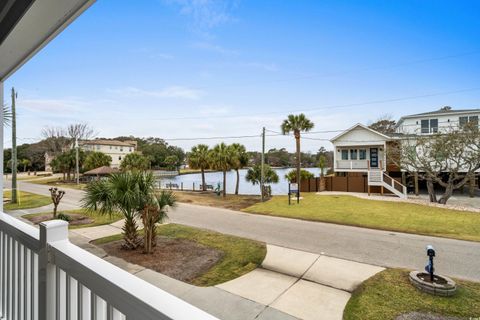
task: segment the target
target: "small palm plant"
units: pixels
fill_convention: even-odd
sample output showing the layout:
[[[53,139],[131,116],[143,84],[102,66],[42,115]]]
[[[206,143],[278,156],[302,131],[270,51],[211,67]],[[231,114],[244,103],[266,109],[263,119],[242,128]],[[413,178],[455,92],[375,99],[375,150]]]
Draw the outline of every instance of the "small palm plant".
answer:
[[[162,191],[154,196],[153,202],[145,206],[141,213],[142,221],[144,228],[144,253],[149,254],[153,252],[153,249],[156,245],[156,225],[163,222],[167,218],[167,214],[168,208],[176,207],[176,199],[174,195],[171,191]]]
[[[247,172],[246,177],[246,181],[250,182],[254,185],[260,185],[261,183],[261,165],[255,165],[254,167],[250,168]],[[264,182],[265,184],[278,183],[279,179],[279,177],[275,171],[268,165],[264,164]],[[266,189],[267,191],[267,187],[265,187],[264,190],[260,190],[263,195],[268,198],[271,194],[267,194]]]
[[[301,114],[297,115],[290,114],[283,122],[281,126],[281,130],[284,135],[288,134],[292,131],[296,142],[296,168],[297,172],[296,176],[299,177],[297,182],[300,186],[301,175],[300,170],[301,166],[300,151],[300,144],[301,132],[307,132],[314,128],[314,123],[309,120],[302,112]]]
[[[115,212],[121,212],[125,218],[123,229],[122,227],[124,240],[122,247],[126,249],[136,249],[141,243],[136,218],[146,206],[155,203],[154,196],[155,178],[152,173],[147,173],[138,171],[114,173],[108,179],[90,182],[86,189],[86,194],[82,200],[82,206],[87,209],[92,211],[97,210],[102,214],[112,214]]]
[[[203,144],[199,144],[193,147],[192,147],[191,151],[188,156],[188,163],[190,168],[195,169],[201,169],[202,186],[202,190],[206,192],[205,174],[205,170],[209,168],[210,164],[210,156],[209,149],[208,145]]]

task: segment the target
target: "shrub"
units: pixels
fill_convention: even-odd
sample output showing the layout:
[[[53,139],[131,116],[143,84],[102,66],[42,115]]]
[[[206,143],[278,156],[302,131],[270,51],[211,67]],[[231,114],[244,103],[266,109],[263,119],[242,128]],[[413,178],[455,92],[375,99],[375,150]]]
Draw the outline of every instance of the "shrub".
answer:
[[[63,213],[59,213],[57,216],[57,219],[69,222],[73,220],[72,219],[69,215]]]

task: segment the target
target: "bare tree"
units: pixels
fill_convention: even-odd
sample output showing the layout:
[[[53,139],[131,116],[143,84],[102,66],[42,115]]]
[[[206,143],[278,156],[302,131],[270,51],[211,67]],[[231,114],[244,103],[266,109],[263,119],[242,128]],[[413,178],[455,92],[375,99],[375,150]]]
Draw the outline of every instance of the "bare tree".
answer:
[[[480,132],[477,123],[470,123],[461,128],[450,128],[436,134],[427,136],[411,136],[403,139],[390,148],[389,153],[389,159],[401,168],[409,172],[416,172],[419,176],[427,182],[427,187],[431,202],[436,202],[445,204],[451,196],[454,190],[464,186],[480,167]],[[434,186],[435,183],[444,188],[444,192],[438,200],[435,193]]]
[[[41,134],[45,141],[49,152],[56,154],[64,151],[67,149],[70,142],[67,136],[67,133],[65,129],[60,127],[43,127]]]
[[[79,123],[75,124],[69,124],[66,130],[68,137],[75,141],[76,139],[81,140],[87,140],[91,139],[96,136],[96,134],[93,128],[91,127],[86,123]]]
[[[50,188],[49,191],[51,192],[51,196],[52,202],[54,206],[53,213],[53,218],[55,219],[57,215],[57,212],[58,206],[61,200],[65,194],[65,191],[61,190],[58,190],[58,188]]]
[[[87,140],[93,138],[96,134],[93,128],[91,128],[88,124],[84,123],[79,123],[75,124],[69,124],[66,128],[58,127],[46,127],[42,129],[42,136],[47,143],[48,147],[48,151],[55,154],[66,151],[72,147],[76,139],[81,140]]]
[[[396,121],[393,119],[392,115],[388,114],[384,114],[379,117],[376,121],[369,124],[369,128],[370,128],[376,131],[387,135],[395,132]]]

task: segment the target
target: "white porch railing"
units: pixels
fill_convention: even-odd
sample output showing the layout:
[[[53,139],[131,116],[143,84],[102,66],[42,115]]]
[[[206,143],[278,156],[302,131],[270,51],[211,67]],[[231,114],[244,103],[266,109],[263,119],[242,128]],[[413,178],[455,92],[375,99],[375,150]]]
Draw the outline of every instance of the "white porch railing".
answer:
[[[86,320],[112,320],[123,319],[128,320],[187,319],[214,320],[214,317],[88,252],[70,243],[68,239],[68,223],[58,220],[42,223],[39,230],[4,213],[0,213],[0,319],[11,320],[23,319],[34,320],[61,320],[65,319]]]
[[[368,169],[368,160],[337,160],[336,163],[336,169],[348,169],[352,170],[357,169]]]

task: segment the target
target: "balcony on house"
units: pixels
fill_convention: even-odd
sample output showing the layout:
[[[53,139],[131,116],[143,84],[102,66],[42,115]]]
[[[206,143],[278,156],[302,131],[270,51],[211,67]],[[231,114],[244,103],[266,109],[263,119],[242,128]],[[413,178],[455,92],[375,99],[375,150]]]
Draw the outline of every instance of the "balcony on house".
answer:
[[[384,145],[374,145],[372,146],[338,146],[336,149],[335,156],[334,171],[360,171],[365,172],[371,170],[384,170],[385,158]]]
[[[38,229],[4,213],[0,202],[0,320],[49,320],[72,319],[76,320],[93,319],[99,320],[136,319],[141,320],[156,319],[216,319],[207,313],[121,269],[71,243],[68,239],[68,224],[60,220],[42,223]],[[94,3],[94,0],[25,0],[21,1],[0,1],[0,101],[4,101],[4,82]],[[0,162],[3,162],[3,119],[0,119]],[[3,189],[3,179],[0,179],[0,189]],[[3,166],[0,173],[3,177]]]
[[[38,229],[6,214],[0,212],[0,319],[11,320],[21,319],[30,320],[76,319],[121,320],[136,319],[140,320],[175,319],[188,319],[211,320],[216,318],[172,295],[86,251],[68,241],[68,222],[57,220],[42,223]]]

